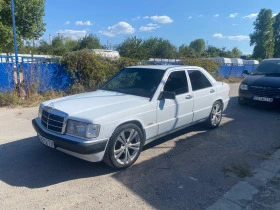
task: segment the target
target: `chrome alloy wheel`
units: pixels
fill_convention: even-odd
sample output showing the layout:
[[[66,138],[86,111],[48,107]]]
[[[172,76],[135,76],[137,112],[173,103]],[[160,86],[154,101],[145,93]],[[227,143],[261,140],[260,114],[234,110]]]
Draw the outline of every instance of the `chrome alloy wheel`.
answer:
[[[222,117],[222,107],[220,103],[216,103],[213,107],[212,109],[212,113],[211,122],[213,126],[217,126],[220,122]]]
[[[114,145],[114,157],[116,161],[120,164],[125,165],[123,164],[128,164],[134,160],[137,156],[140,150],[141,143],[140,136],[137,130],[131,128],[125,130],[120,133]]]

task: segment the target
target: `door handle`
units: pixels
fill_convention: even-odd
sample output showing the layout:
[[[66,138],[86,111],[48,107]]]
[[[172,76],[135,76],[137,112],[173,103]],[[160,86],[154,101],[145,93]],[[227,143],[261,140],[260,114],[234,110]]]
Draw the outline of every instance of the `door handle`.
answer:
[[[191,95],[186,95],[185,99],[190,99],[194,96]]]
[[[210,93],[214,93],[215,91],[216,90],[212,89],[211,88]]]

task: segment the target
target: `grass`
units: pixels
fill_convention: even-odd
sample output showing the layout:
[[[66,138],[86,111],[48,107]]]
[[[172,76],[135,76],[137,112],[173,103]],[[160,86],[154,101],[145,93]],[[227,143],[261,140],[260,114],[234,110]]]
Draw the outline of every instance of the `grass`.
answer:
[[[227,172],[233,173],[234,174],[241,178],[249,177],[253,176],[253,174],[249,166],[247,165],[249,164],[239,164],[234,163],[230,164],[231,165],[225,167],[224,170]]]
[[[245,78],[233,78],[229,77],[229,78],[220,77],[216,77],[214,78],[218,81],[222,81],[228,83],[241,83],[241,81]]]
[[[27,98],[21,98],[16,91],[13,91],[9,93],[1,93],[0,96],[0,107],[8,106],[11,107],[21,106],[26,107],[33,107],[38,105],[43,101],[51,100],[52,99],[62,97],[66,95],[66,93],[62,91],[48,91],[41,93],[43,94],[33,93],[28,93],[26,97]]]

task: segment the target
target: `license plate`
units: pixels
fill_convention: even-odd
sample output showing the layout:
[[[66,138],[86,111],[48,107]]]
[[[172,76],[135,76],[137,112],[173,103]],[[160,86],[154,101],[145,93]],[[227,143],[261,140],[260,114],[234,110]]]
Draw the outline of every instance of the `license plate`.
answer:
[[[273,102],[273,98],[262,97],[254,96],[253,99],[254,100],[268,102]]]
[[[43,144],[49,147],[54,148],[55,148],[54,143],[55,142],[44,137],[39,134],[38,133],[38,137],[42,144]]]

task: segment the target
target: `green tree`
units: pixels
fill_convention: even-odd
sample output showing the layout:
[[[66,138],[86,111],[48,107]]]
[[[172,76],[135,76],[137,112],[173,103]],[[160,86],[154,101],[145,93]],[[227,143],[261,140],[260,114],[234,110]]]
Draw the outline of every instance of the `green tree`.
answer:
[[[218,57],[220,53],[221,50],[218,48],[214,46],[210,46],[212,45],[208,46],[207,50],[206,51],[207,57]]]
[[[20,45],[19,48],[19,53],[26,54],[37,54],[38,52],[38,47],[34,46],[32,41],[26,41],[24,45]]]
[[[175,46],[168,40],[163,40],[165,39],[154,37],[156,38],[150,38],[144,41],[142,45],[146,60],[148,58],[158,58],[169,59],[173,59],[177,57],[177,51]]]
[[[202,39],[197,39],[193,41],[192,41],[189,46],[190,48],[194,50],[197,54],[201,55],[205,50],[206,48],[206,44],[204,40]]]
[[[71,39],[70,37],[66,37],[64,40],[64,44],[67,52],[71,52],[76,51],[79,49],[80,45],[79,46],[79,41]]]
[[[274,49],[273,26],[272,10],[270,9],[261,9],[260,13],[259,13],[257,18],[254,22],[254,27],[255,31],[251,34],[250,35],[250,46],[254,45],[253,56],[255,58],[263,58],[261,59],[272,57],[273,55]]]
[[[79,41],[79,48],[80,50],[87,49],[102,49],[103,47],[100,43],[100,41],[95,35],[91,34],[87,36],[86,36],[80,40]]]
[[[40,43],[38,47],[38,53],[41,54],[49,55],[53,55],[52,46],[45,41],[46,40],[41,40],[43,41],[40,41]]]
[[[124,57],[137,59],[140,60],[144,59],[145,57],[145,53],[142,44],[142,39],[138,38],[136,36],[129,38],[125,39],[122,43],[117,46],[117,51],[119,51],[120,55]]]
[[[151,38],[148,39],[144,41],[142,45],[145,55],[145,57],[146,59],[151,58],[156,58],[157,56],[157,50],[158,46],[159,38],[154,37],[156,38],[151,37]]]
[[[240,58],[242,56],[242,52],[236,47],[234,47],[231,51],[231,57],[234,58]]]
[[[23,40],[30,40],[34,38],[38,38],[43,35],[43,33],[45,30],[45,24],[43,20],[44,15],[45,4],[45,0],[16,0],[15,3],[15,11],[16,27],[19,44],[23,44],[20,42]],[[0,0],[0,49],[7,53],[13,51],[13,45],[12,24],[11,11],[10,0]]]
[[[279,12],[277,16],[276,14],[274,25],[273,23],[274,37],[274,57],[278,57],[279,59],[280,55],[280,14]]]
[[[173,59],[177,57],[176,48],[174,45],[173,46],[169,40],[165,40],[161,38],[158,41],[157,49],[156,50],[156,55],[154,55],[158,58],[169,59]]]
[[[197,53],[191,48],[188,46],[184,44],[180,46],[179,49],[179,57],[190,58],[197,58],[199,57]]]
[[[64,38],[62,37],[56,36],[58,37],[53,38],[52,43],[52,49],[53,55],[56,55],[61,56],[68,52],[68,51],[64,43]]]

